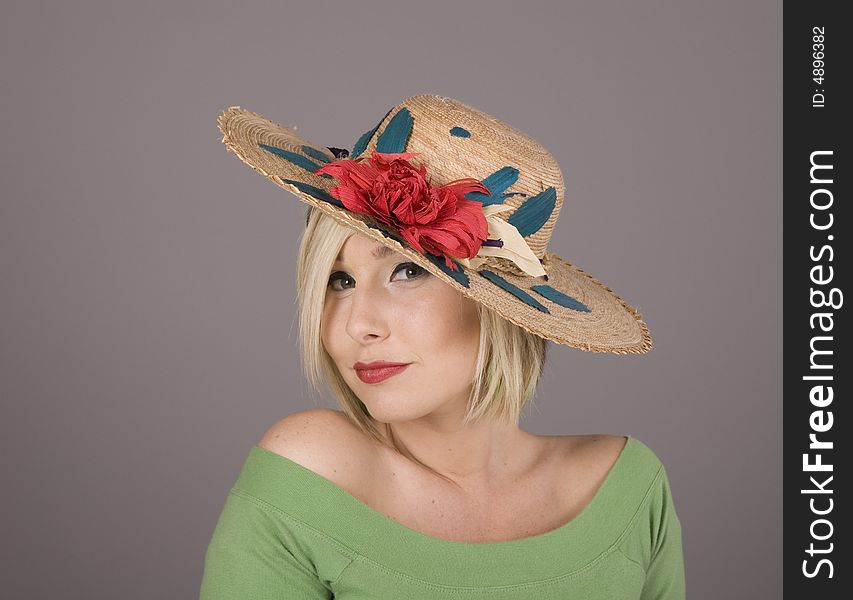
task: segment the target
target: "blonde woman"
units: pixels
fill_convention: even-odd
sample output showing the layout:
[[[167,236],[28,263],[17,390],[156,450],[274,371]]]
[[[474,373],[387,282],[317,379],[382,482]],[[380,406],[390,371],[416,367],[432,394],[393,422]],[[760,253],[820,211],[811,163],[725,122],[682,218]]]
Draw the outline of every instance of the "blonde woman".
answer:
[[[553,157],[533,139],[489,115],[451,98],[418,94],[395,106],[349,150],[319,146],[297,136],[294,130],[233,106],[218,121],[227,146],[248,164],[310,205],[298,259],[299,335],[305,372],[318,390],[329,388],[341,410],[314,409],[294,413],[273,424],[251,450],[221,513],[206,553],[201,600],[288,598],[405,599],[637,598],[674,600],[686,597],[680,527],[663,464],[643,442],[625,435],[535,436],[518,426],[522,409],[536,392],[550,341],[593,352],[644,353],[651,349],[651,336],[640,314],[605,285],[546,249],[564,198],[563,180]]]

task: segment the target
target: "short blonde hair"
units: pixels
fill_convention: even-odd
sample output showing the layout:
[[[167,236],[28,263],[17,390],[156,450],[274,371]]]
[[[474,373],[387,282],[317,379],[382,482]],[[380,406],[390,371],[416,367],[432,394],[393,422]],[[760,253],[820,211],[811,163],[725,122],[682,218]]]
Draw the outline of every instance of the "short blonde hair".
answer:
[[[382,444],[400,451],[398,447],[388,443],[378,430],[376,421],[370,416],[365,406],[347,384],[322,344],[321,321],[329,277],[334,261],[345,242],[354,232],[316,208],[309,207],[306,228],[302,236],[297,263],[297,283],[300,349],[305,372],[314,389],[320,394],[323,382],[327,384],[344,412],[365,434]],[[480,320],[480,341],[473,385],[464,421],[465,425],[485,419],[494,419],[506,423],[518,423],[523,406],[533,397],[540,380],[547,355],[548,341],[513,324],[477,301]]]

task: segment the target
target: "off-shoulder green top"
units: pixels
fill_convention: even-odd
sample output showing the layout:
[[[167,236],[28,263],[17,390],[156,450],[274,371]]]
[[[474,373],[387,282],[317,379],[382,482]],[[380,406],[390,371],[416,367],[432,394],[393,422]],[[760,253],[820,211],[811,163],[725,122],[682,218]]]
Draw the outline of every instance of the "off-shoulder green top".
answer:
[[[435,538],[409,528],[380,513],[320,475],[284,457],[254,445],[227,499],[206,550],[200,600],[435,599],[495,600],[524,599],[680,600],[686,597],[680,522],[674,507],[666,472],[658,457],[642,442],[628,435],[626,444],[590,503],[572,521],[545,533],[515,540],[486,543],[466,543]]]

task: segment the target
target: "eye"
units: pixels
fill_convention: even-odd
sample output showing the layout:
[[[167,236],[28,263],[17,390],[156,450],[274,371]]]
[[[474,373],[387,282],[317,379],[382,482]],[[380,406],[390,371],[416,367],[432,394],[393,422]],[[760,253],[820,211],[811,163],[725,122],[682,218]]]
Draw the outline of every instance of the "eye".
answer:
[[[407,277],[401,281],[413,280],[429,274],[423,267],[413,262],[407,262],[397,265],[392,273],[392,276],[400,272],[405,272]],[[342,271],[336,271],[330,275],[328,286],[331,290],[341,291],[347,287],[351,287],[355,280],[348,274]],[[337,285],[338,281],[343,282],[343,288]]]
[[[331,289],[337,291],[341,291],[341,289],[335,285],[338,281],[354,281],[351,276],[344,272],[340,271],[336,271],[330,275],[328,286]]]
[[[407,262],[399,265],[394,269],[394,274],[403,270],[407,273],[411,271],[415,274],[411,277],[407,277],[408,280],[420,278],[424,274],[429,274],[424,268],[417,264],[413,262]]]

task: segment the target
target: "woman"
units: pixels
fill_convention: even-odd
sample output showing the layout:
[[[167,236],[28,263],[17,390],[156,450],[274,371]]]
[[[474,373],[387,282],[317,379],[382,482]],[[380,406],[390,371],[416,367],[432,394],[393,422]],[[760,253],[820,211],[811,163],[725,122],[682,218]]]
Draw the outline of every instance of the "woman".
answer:
[[[233,106],[219,118],[224,141],[242,160],[310,205],[298,261],[300,343],[307,374],[316,388],[328,383],[342,410],[313,409],[292,414],[272,426],[254,446],[226,502],[206,553],[201,600],[280,598],[608,598],[676,599],[685,597],[681,531],[663,464],[645,444],[627,435],[537,436],[518,426],[521,410],[534,394],[544,365],[548,340],[593,352],[644,353],[652,348],[648,328],[637,311],[596,279],[545,250],[563,201],[563,178],[552,156],[533,139],[486,114],[451,98],[418,94],[397,105],[349,151],[319,147],[259,115]]]

